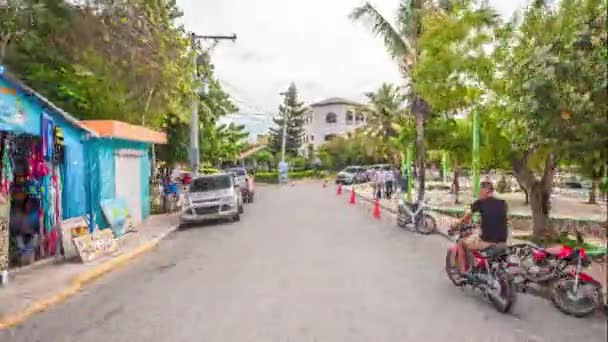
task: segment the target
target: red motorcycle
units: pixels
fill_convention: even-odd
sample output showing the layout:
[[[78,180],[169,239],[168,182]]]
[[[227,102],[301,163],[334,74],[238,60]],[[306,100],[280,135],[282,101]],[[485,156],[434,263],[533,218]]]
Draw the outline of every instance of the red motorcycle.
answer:
[[[497,310],[502,313],[506,313],[510,311],[516,299],[516,292],[511,279],[507,271],[508,265],[507,259],[508,255],[506,246],[492,246],[480,251],[474,251],[471,253],[467,253],[467,269],[470,269],[469,276],[465,278],[461,276],[457,265],[452,264],[452,257],[458,253],[457,244],[453,244],[447,251],[445,269],[448,276],[455,286],[459,286],[470,285],[472,288],[481,290],[485,297],[489,299]],[[462,225],[458,231],[458,236],[456,242],[471,235],[475,227],[472,225]],[[455,234],[450,230],[450,236]]]
[[[550,289],[552,302],[561,312],[577,317],[588,316],[603,304],[601,283],[582,270],[591,264],[591,258],[587,256],[584,248],[574,248],[567,246],[559,246],[544,248],[534,245],[515,245],[510,248],[517,257],[519,266],[516,275],[518,292],[526,292],[531,284],[536,284]],[[582,237],[577,233],[578,242],[582,244]]]

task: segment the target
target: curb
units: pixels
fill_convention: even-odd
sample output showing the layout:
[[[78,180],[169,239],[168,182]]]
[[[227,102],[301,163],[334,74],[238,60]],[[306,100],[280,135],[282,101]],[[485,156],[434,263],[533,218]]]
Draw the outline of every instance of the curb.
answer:
[[[46,310],[52,306],[56,305],[77,294],[86,286],[107,273],[119,268],[131,261],[157,247],[159,243],[171,233],[175,231],[178,225],[170,226],[169,230],[136,248],[135,249],[94,267],[74,277],[66,288],[45,298],[36,301],[31,304],[25,309],[15,314],[10,314],[0,319],[0,330],[11,328],[23,322],[33,315]]]

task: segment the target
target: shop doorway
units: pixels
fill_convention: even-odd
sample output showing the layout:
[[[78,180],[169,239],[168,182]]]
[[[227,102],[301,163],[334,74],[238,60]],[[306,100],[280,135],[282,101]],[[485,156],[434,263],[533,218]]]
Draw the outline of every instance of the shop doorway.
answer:
[[[115,155],[115,192],[117,198],[124,198],[127,204],[132,224],[138,224],[142,222],[142,204],[141,199],[142,195],[141,186],[141,155],[138,151],[120,150]]]

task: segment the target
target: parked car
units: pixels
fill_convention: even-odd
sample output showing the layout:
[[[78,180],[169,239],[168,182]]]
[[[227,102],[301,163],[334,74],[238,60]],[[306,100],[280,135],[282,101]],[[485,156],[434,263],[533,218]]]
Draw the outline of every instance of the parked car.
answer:
[[[229,218],[235,221],[240,221],[240,216],[243,212],[243,202],[240,189],[235,184],[231,174],[224,173],[224,174],[203,175],[193,178],[183,206],[180,215],[180,224],[202,222],[208,220]]]
[[[353,184],[359,182],[357,181],[364,178],[365,168],[358,166],[348,166],[337,174],[336,180],[336,184],[342,184],[346,185]]]
[[[254,196],[254,187],[253,178],[249,176],[245,168],[228,168],[228,173],[232,174],[234,178],[236,185],[238,185],[241,191],[243,200],[245,203],[249,203],[253,202]]]

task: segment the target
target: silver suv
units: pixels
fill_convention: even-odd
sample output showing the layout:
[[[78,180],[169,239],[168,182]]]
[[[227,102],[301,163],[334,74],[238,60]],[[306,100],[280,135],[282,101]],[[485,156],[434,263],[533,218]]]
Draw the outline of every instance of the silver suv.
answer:
[[[233,177],[229,174],[215,174],[195,177],[192,182],[186,195],[185,201],[180,214],[180,224],[200,222],[208,220],[228,218],[236,221],[240,221],[240,216],[243,212],[243,202],[240,190],[233,180]]]

